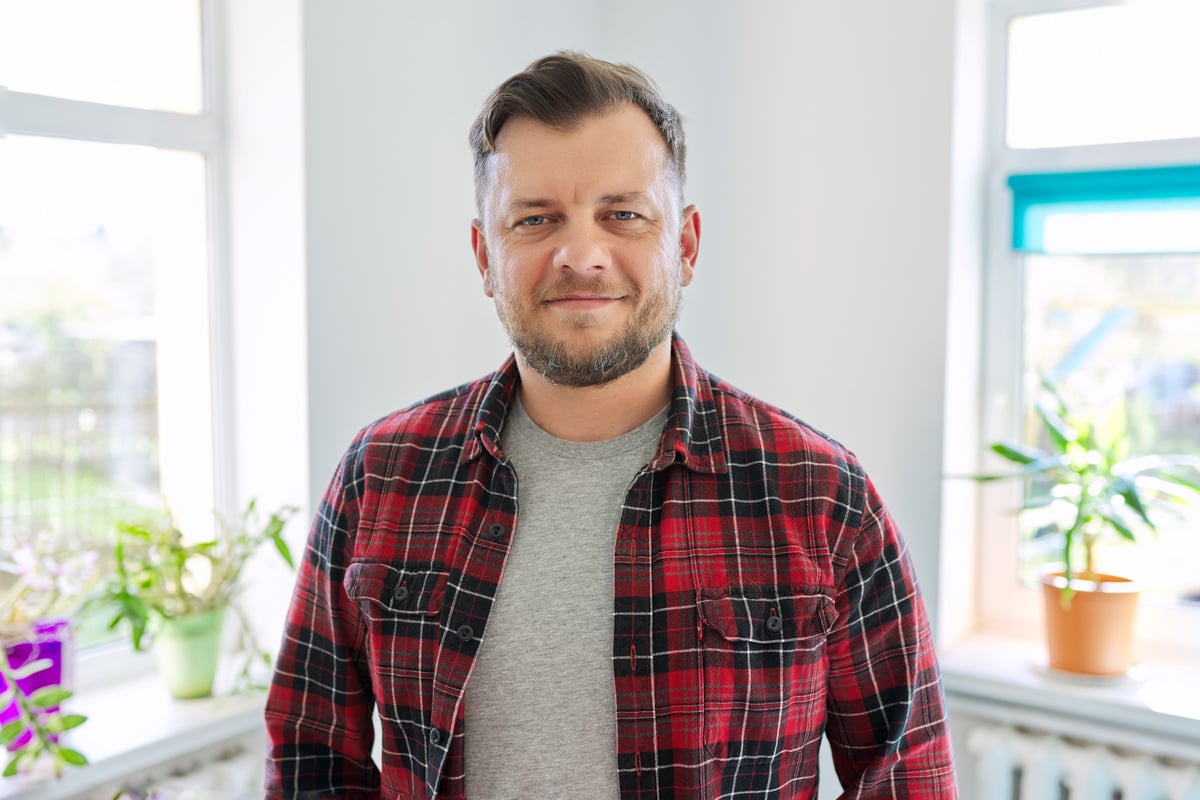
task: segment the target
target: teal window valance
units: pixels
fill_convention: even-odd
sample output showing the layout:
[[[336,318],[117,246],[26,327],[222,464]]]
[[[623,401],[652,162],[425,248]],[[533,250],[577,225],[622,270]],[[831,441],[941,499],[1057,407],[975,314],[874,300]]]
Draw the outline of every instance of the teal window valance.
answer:
[[[1018,251],[1036,253],[1151,253],[1200,252],[1200,165],[1116,170],[1011,175],[1007,182],[1013,194],[1013,248]]]

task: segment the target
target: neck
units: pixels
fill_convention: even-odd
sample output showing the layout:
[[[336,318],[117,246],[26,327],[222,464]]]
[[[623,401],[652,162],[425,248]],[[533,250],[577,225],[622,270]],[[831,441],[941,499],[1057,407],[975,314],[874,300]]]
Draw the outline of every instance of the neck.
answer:
[[[520,395],[522,404],[531,419],[541,428],[554,436],[571,441],[601,441],[614,438],[635,429],[649,420],[669,403],[671,391],[671,343],[669,339],[655,348],[643,364],[636,369],[603,386],[583,387],[563,386],[549,382],[539,373],[528,367],[518,352],[517,365],[521,378]]]

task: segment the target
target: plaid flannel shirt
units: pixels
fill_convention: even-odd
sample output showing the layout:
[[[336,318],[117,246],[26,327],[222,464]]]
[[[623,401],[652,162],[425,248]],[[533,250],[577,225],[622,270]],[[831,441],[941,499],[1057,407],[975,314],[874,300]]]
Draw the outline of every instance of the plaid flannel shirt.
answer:
[[[866,475],[851,453],[810,427],[700,370],[681,339],[674,338],[671,409],[657,456],[634,479],[627,494],[614,546],[613,661],[620,798],[816,798],[819,739],[827,735],[847,798],[956,798],[939,675],[926,616],[904,543]],[[383,418],[355,437],[321,503],[301,565],[266,710],[268,798],[464,798],[464,694],[493,604],[518,516],[516,476],[500,448],[501,429],[519,379],[511,358],[497,373]],[[382,730],[382,775],[372,761],[372,708],[378,708]],[[572,797],[569,768],[545,797]]]

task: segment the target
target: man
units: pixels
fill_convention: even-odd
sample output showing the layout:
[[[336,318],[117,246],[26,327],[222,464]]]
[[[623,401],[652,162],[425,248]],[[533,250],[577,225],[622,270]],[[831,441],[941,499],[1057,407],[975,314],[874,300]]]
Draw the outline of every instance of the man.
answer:
[[[673,330],[683,289],[693,278],[702,227],[697,209],[683,204],[685,140],[677,114],[642,72],[563,52],[537,61],[494,91],[472,128],[478,212],[470,234],[477,267],[515,351],[498,372],[383,418],[355,437],[321,503],[302,564],[268,704],[268,796],[366,798],[814,798],[820,738],[827,734],[847,798],[950,798],[956,795],[938,673],[923,605],[900,534],[853,455],[812,428],[703,372]],[[382,772],[371,761],[373,709],[380,715]]]

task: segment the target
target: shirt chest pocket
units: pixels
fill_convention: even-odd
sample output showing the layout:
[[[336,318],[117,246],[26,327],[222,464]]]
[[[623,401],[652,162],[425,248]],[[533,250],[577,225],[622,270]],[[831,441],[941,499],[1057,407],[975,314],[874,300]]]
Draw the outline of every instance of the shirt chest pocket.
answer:
[[[781,741],[786,747],[799,748],[815,735],[818,742],[823,724],[827,660],[824,640],[834,624],[833,599],[821,588],[744,586],[700,591],[698,610],[703,632],[701,667],[704,702],[704,744],[715,757],[743,760],[762,754],[778,754]]]
[[[397,686],[431,675],[440,627],[440,619],[445,593],[447,577],[443,571],[403,569],[383,562],[357,561],[348,565],[343,582],[347,594],[357,605],[367,628],[369,656],[378,676],[386,678],[382,683],[386,687],[390,681]]]

